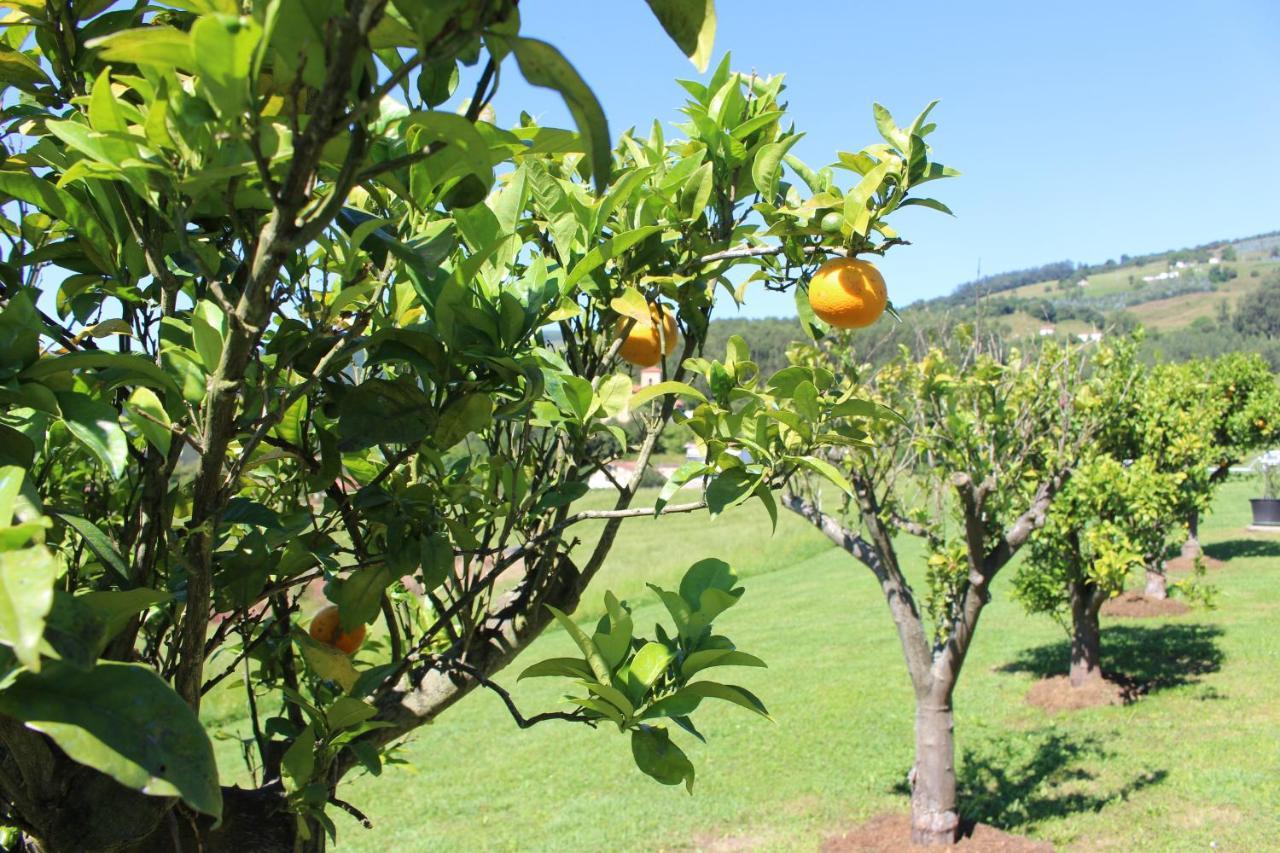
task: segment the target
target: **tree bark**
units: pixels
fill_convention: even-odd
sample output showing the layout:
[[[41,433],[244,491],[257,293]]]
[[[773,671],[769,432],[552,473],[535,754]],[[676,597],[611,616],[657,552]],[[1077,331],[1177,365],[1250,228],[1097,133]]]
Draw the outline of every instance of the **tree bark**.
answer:
[[[1144,594],[1149,599],[1163,600],[1167,598],[1167,580],[1163,561],[1157,557],[1148,561],[1146,572],[1146,584]]]
[[[1187,538],[1181,548],[1181,556],[1189,560],[1193,560],[1202,555],[1202,549],[1198,539],[1198,530],[1199,510],[1192,510],[1187,521],[1188,533]]]
[[[1100,631],[1099,620],[1100,598],[1095,585],[1082,580],[1075,580],[1070,585],[1070,594],[1072,615],[1071,657],[1069,674],[1070,684],[1073,688],[1082,687],[1100,680],[1102,676],[1100,661]]]
[[[949,698],[941,700],[931,696],[916,699],[915,745],[916,761],[910,774],[912,843],[918,845],[949,845],[955,843],[959,827],[959,816],[956,810],[956,778],[954,760],[953,712]]]

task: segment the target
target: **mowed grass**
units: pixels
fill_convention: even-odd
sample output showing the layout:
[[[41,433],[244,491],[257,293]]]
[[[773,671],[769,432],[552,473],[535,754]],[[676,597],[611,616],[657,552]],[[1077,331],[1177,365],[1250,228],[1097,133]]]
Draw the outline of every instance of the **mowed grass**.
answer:
[[[729,705],[706,704],[697,714],[707,745],[676,735],[699,771],[693,794],[658,785],[634,769],[625,736],[555,721],[520,731],[494,694],[478,692],[414,735],[398,753],[404,764],[344,784],[340,795],[367,813],[377,829],[368,832],[336,811],[340,851],[433,850],[636,850],[705,848],[727,840],[744,849],[815,850],[825,837],[876,814],[907,809],[903,785],[912,760],[912,699],[899,647],[883,600],[869,572],[785,514],[773,538],[764,512],[749,506],[710,523],[703,514],[625,525],[604,577],[590,591],[583,609],[597,614],[604,589],[612,587],[636,603],[636,627],[646,631],[665,615],[643,591],[645,581],[670,584],[687,564],[706,555],[727,556],[745,576],[746,597],[722,618],[721,631],[769,663],[769,670],[719,670],[716,675],[754,690],[769,706],[774,723]],[[1025,705],[1024,694],[1036,677],[1066,668],[1065,634],[1051,619],[1026,616],[1009,597],[1010,568],[998,579],[955,697],[958,763],[966,811],[978,819],[1070,849],[1270,850],[1280,838],[1280,588],[1280,537],[1252,536],[1244,531],[1256,483],[1233,482],[1224,487],[1201,533],[1212,555],[1231,562],[1209,578],[1220,589],[1216,608],[1166,620],[1124,620],[1105,623],[1106,666],[1155,684],[1151,693],[1129,706],[1053,715]],[[553,629],[501,677],[526,715],[556,708],[565,685],[542,679],[516,683],[518,669],[544,657],[573,653],[566,634]],[[235,751],[228,742],[218,749],[225,779],[237,776]],[[912,541],[902,549],[914,579],[919,580],[919,550]]]

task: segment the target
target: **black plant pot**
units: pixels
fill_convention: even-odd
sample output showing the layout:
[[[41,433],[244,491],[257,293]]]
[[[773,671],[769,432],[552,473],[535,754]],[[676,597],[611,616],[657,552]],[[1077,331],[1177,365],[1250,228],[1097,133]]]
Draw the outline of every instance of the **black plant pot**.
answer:
[[[1280,499],[1274,498],[1264,498],[1260,499],[1251,499],[1252,512],[1254,525],[1267,525],[1280,527]]]

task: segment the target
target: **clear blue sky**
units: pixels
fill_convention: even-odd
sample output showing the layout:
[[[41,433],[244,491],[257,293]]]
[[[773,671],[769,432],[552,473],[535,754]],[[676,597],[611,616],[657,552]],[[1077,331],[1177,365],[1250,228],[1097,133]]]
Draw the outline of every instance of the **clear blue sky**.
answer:
[[[837,150],[855,150],[877,140],[870,104],[877,100],[906,120],[931,99],[938,98],[935,158],[964,172],[963,177],[931,185],[956,213],[955,219],[917,208],[900,214],[897,227],[914,245],[894,250],[883,265],[896,304],[946,293],[981,267],[986,274],[1068,258],[1086,262],[1280,229],[1280,3],[1275,0],[1120,0],[1061,3],[922,1],[910,4],[804,0],[719,0],[716,56],[731,50],[735,69],[787,74],[787,98],[795,125],[807,133],[795,152],[814,166],[831,162]],[[591,85],[605,108],[614,137],[629,126],[678,121],[684,92],[672,81],[699,75],[666,37],[642,0],[523,0],[522,33],[556,43]],[[547,124],[572,125],[556,94],[527,87],[509,59],[495,105],[500,123],[511,123],[524,108]],[[747,316],[792,315],[791,296],[756,292],[744,312]]]

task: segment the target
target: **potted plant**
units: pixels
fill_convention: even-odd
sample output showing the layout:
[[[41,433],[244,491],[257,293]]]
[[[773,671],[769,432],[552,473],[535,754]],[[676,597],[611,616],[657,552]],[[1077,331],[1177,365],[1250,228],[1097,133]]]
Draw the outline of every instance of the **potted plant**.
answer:
[[[1256,463],[1262,475],[1263,487],[1263,497],[1251,499],[1253,525],[1280,528],[1280,451],[1272,450],[1262,455]]]

